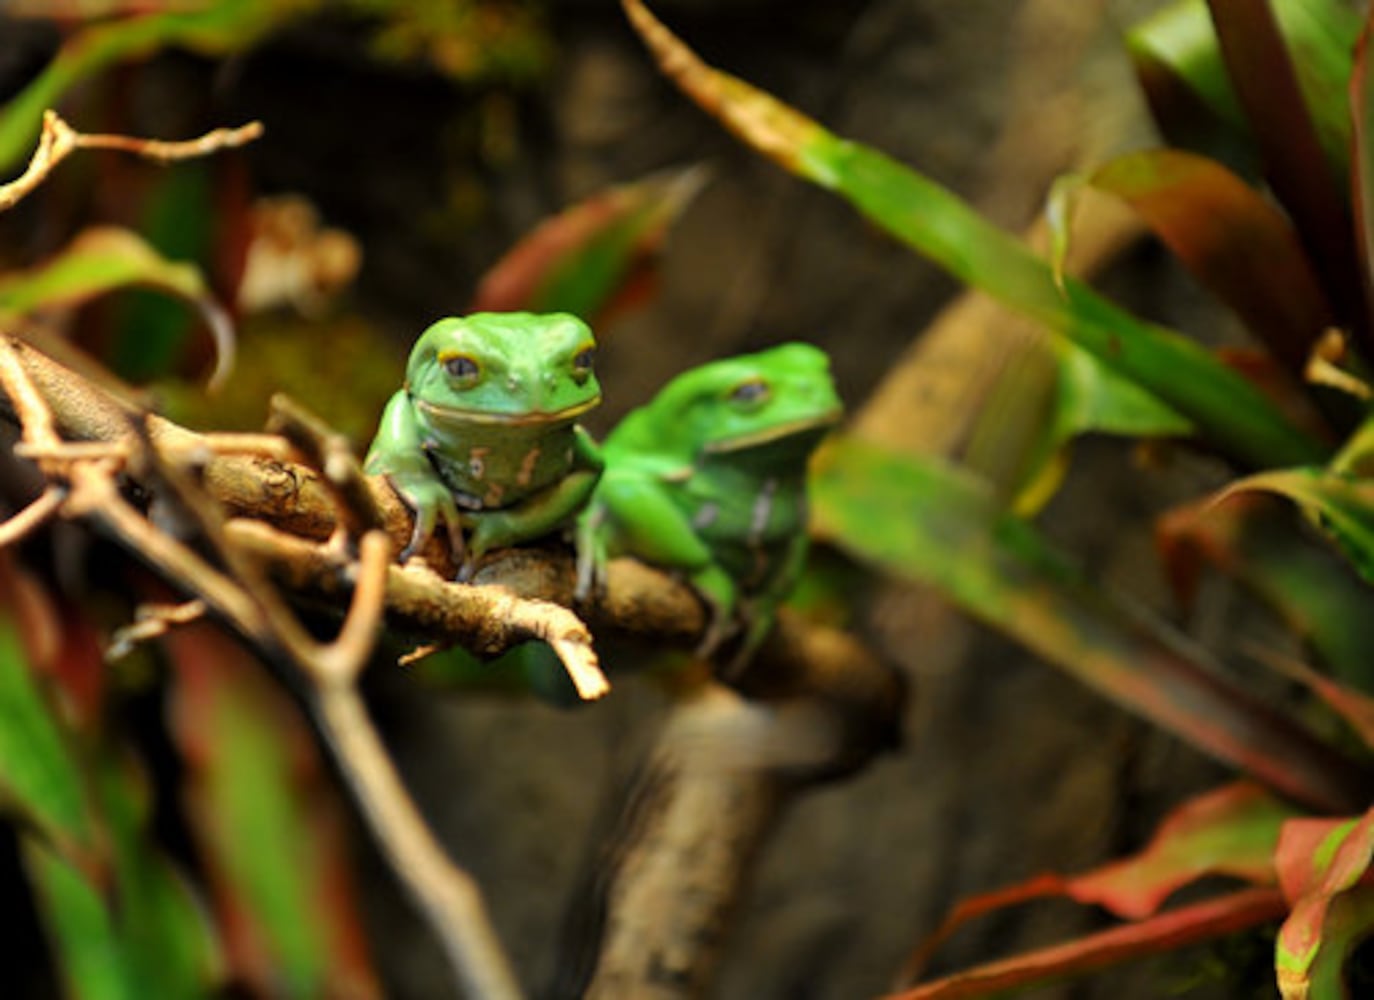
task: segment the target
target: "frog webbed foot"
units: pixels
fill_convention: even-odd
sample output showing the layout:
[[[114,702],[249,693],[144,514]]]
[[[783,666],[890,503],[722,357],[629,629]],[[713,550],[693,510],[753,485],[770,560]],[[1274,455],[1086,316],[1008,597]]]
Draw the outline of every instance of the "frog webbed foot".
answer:
[[[719,566],[711,565],[691,575],[690,582],[707,606],[709,619],[705,630],[695,650],[695,655],[703,659],[710,660],[739,629],[736,613],[737,596],[735,583]]]
[[[408,543],[398,556],[398,561],[403,563],[417,554],[441,522],[445,530],[454,563],[461,565],[465,564],[467,548],[459,512],[451,494],[442,484],[424,483],[403,487],[393,481],[394,488],[414,513],[414,526]]]
[[[576,578],[574,597],[575,602],[580,604],[604,592],[608,557],[608,549],[605,533],[606,510],[592,506],[577,519],[574,540],[576,555]]]

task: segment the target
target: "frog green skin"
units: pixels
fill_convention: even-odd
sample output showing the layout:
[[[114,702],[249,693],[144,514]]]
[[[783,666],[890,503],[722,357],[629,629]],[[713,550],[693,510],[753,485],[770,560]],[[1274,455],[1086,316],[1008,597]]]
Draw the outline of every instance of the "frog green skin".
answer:
[[[600,581],[607,559],[623,553],[684,574],[711,607],[713,617],[700,652],[713,653],[741,616],[747,627],[733,665],[742,666],[768,631],[777,607],[796,584],[808,549],[806,471],[808,458],[827,429],[842,415],[825,353],[810,345],[794,342],[761,352],[712,362],[677,376],[647,405],[628,414],[603,443],[607,469],[578,525],[578,597],[585,598]]]
[[[389,400],[365,462],[365,472],[384,475],[415,513],[414,533],[401,556],[403,562],[442,523],[465,580],[486,551],[542,536],[569,522],[591,495],[604,465],[594,442],[574,421],[600,402],[601,392],[594,372],[595,340],[587,324],[568,314],[482,313],[437,321],[419,337],[409,358],[404,387]]]

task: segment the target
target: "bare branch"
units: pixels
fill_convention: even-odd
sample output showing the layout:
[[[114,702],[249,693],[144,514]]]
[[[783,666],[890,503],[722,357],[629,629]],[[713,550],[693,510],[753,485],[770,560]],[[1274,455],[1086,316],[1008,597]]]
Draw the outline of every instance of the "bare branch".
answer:
[[[163,163],[203,156],[225,149],[241,146],[261,136],[263,129],[261,123],[255,121],[234,129],[216,129],[196,139],[184,141],[166,141],[105,134],[85,134],[77,132],[52,109],[45,111],[42,131],[37,148],[26,170],[15,180],[0,186],[0,211],[7,210],[38,187],[61,161],[77,149],[101,149],[127,152]]]
[[[14,544],[42,525],[58,511],[66,496],[66,489],[57,485],[49,485],[35,500],[0,525],[0,549]]]
[[[136,645],[164,636],[174,627],[196,621],[204,617],[208,610],[206,603],[198,598],[175,605],[156,604],[143,605],[136,609],[134,622],[116,629],[105,652],[106,661],[115,661],[128,655]]]
[[[364,811],[391,864],[420,905],[438,934],[467,997],[512,1000],[521,996],[519,986],[491,926],[478,886],[449,860],[402,785],[390,759],[368,717],[360,696],[352,685],[330,684],[319,691],[318,708],[322,730],[326,733]]]

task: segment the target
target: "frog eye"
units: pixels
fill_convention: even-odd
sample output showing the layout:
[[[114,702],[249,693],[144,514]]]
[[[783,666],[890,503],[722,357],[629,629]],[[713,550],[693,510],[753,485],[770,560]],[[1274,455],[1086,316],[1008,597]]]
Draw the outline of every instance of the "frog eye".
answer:
[[[736,403],[751,407],[761,405],[770,397],[770,390],[768,385],[763,379],[752,379],[741,383],[732,390],[729,396],[730,401]]]
[[[572,359],[571,363],[574,375],[579,381],[584,380],[590,375],[594,367],[596,356],[596,348],[592,344],[582,348]]]
[[[446,357],[441,360],[447,374],[453,379],[470,382],[474,380],[479,372],[479,367],[476,361],[468,356],[459,354]]]

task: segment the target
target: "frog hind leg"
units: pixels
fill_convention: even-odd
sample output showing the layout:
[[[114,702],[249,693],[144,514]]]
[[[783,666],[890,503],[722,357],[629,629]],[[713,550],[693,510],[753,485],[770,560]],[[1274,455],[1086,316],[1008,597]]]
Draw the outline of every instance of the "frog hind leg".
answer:
[[[597,508],[579,525],[581,550],[578,558],[591,561],[591,579],[601,576],[607,555],[627,553],[647,563],[683,573],[708,607],[711,619],[696,654],[707,658],[732,632],[737,593],[734,581],[715,561],[708,545],[698,536],[689,519],[653,477],[640,474],[617,474],[613,468],[604,475],[596,498]]]

